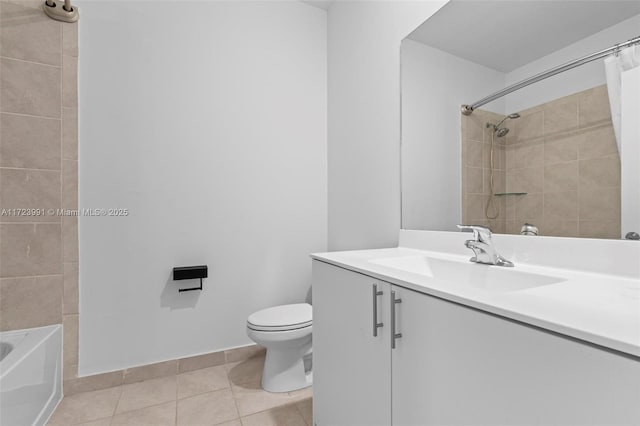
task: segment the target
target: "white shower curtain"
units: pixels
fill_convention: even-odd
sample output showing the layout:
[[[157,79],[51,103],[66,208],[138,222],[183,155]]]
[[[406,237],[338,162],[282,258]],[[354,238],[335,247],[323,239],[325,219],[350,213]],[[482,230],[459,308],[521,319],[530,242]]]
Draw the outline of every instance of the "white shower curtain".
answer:
[[[633,68],[640,66],[640,44],[623,49],[616,55],[612,55],[604,59],[608,93],[609,97],[612,121],[619,154],[621,157],[621,107],[622,85],[622,73]]]

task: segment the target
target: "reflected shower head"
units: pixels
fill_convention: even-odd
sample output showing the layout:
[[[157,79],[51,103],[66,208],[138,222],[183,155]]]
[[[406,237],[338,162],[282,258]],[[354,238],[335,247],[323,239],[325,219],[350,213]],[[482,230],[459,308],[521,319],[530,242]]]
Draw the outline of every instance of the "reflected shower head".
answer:
[[[496,124],[486,123],[487,128],[492,127],[497,137],[504,137],[509,131],[509,129],[505,127],[500,127],[500,125],[508,119],[515,119],[520,118],[520,114],[516,113],[512,113],[504,117],[501,121]]]

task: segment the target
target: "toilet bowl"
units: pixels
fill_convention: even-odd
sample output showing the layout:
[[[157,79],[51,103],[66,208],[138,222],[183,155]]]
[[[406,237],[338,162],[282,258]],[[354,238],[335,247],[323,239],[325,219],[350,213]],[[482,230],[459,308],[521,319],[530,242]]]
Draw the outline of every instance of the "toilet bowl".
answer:
[[[286,392],[307,387],[312,384],[312,371],[305,371],[305,358],[310,357],[312,348],[312,306],[306,303],[300,303],[273,307],[256,312],[249,316],[247,322],[247,335],[259,345],[266,347],[266,355],[262,378],[262,389],[271,392]]]

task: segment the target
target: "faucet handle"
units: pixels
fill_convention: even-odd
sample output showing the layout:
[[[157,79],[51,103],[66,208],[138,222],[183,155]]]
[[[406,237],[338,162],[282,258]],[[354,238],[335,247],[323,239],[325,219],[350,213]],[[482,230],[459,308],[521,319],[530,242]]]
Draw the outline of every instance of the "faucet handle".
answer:
[[[490,243],[492,234],[490,228],[484,226],[478,225],[468,225],[458,224],[457,227],[464,231],[473,231],[473,237],[476,241],[481,242]]]

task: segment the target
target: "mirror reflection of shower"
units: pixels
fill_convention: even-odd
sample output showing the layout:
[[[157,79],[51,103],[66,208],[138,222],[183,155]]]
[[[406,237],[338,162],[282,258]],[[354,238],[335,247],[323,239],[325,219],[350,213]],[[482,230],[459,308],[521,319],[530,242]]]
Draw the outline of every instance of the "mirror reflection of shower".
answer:
[[[495,124],[487,122],[485,127],[494,129],[491,133],[490,158],[490,175],[489,179],[490,191],[485,208],[485,217],[492,220],[497,218],[499,214],[499,210],[496,208],[494,197],[495,197],[494,178],[494,147],[495,137],[500,138],[506,136],[509,132],[509,128],[500,126],[507,120],[520,118],[520,114],[516,113],[512,113],[504,117],[502,120]]]

